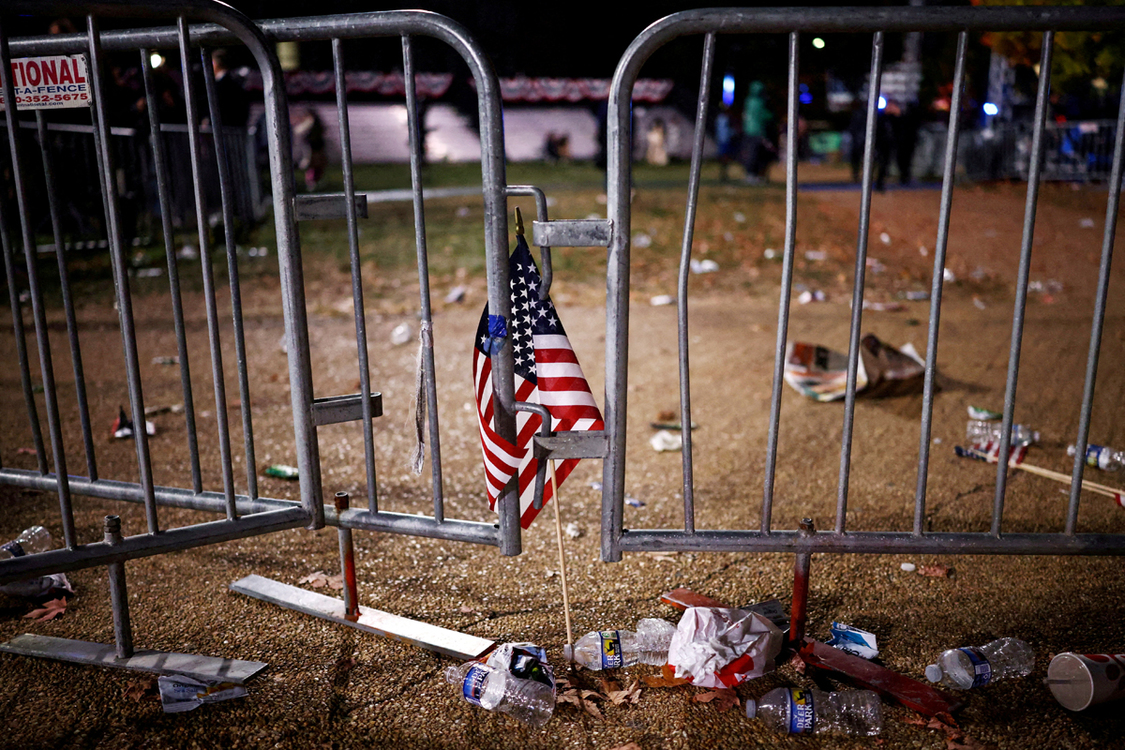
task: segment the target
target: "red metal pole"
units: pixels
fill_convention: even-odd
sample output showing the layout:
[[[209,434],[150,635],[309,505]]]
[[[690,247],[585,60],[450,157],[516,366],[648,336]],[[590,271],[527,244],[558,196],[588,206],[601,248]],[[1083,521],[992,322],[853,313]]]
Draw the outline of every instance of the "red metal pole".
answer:
[[[345,616],[349,620],[357,620],[359,615],[354,550],[351,530],[338,525],[339,548],[341,561]],[[350,494],[342,491],[335,494],[335,505],[338,515],[349,509],[350,505]]]
[[[811,552],[799,552],[796,556],[794,575],[793,593],[790,617],[790,645],[795,651],[799,649],[804,639],[806,627],[807,612],[808,587],[811,562]],[[815,532],[814,520],[805,517],[800,524],[799,531],[801,538],[811,537]]]

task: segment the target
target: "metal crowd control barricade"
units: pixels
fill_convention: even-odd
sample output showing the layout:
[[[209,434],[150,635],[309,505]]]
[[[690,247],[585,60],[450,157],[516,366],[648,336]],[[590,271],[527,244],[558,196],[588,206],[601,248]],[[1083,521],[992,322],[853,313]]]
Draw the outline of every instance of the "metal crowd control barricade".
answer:
[[[935,372],[948,228],[964,86],[967,40],[972,31],[1030,30],[1043,32],[1042,71],[1050,71],[1055,31],[1118,28],[1125,24],[1125,10],[1118,8],[897,8],[827,9],[730,9],[689,11],[669,16],[651,25],[629,46],[614,75],[609,104],[609,243],[605,418],[608,447],[604,464],[601,555],[605,561],[619,561],[624,551],[731,551],[796,553],[798,559],[793,610],[793,633],[802,632],[809,556],[814,553],[1012,554],[1115,555],[1125,554],[1125,534],[1078,532],[1079,495],[1102,332],[1121,183],[1124,108],[1118,114],[1096,299],[1068,506],[1065,524],[1057,533],[1007,532],[1003,526],[1008,467],[999,463],[989,532],[929,531],[925,527]],[[693,491],[687,284],[704,135],[717,37],[722,34],[773,33],[788,35],[788,144],[797,143],[799,87],[799,39],[805,33],[853,32],[873,35],[861,200],[852,297],[847,382],[834,529],[814,531],[808,523],[797,530],[776,529],[772,522],[781,398],[793,279],[797,200],[797,148],[786,149],[785,235],[760,529],[697,529]],[[959,34],[934,263],[912,530],[850,531],[847,522],[855,403],[873,174],[874,126],[886,33],[936,30]],[[623,524],[626,462],[626,411],[629,341],[631,135],[630,94],[642,65],[661,46],[684,35],[703,35],[703,58],[677,297],[683,468],[683,527],[668,529],[626,529]],[[1015,302],[999,455],[1006,456],[1010,446],[1037,200],[1042,173],[1049,75],[1043,74],[1039,82]]]
[[[264,667],[262,663],[133,650],[124,568],[128,560],[298,527],[323,525],[301,265],[295,222],[287,107],[280,67],[260,30],[238,12],[217,2],[190,1],[181,3],[7,3],[2,22],[19,13],[52,19],[71,12],[85,16],[85,33],[10,40],[0,26],[0,74],[5,102],[4,127],[10,162],[5,187],[16,199],[0,204],[0,224],[16,354],[10,368],[18,371],[38,469],[16,469],[9,458],[0,469],[0,483],[58,494],[64,548],[0,561],[0,583],[102,565],[108,566],[117,647],[24,635],[5,645],[4,650],[143,670],[177,672],[242,681]],[[204,93],[192,78],[193,60],[208,62],[206,42],[189,29],[189,21],[209,21],[247,46],[267,83],[266,114],[279,269],[282,281],[294,432],[301,475],[300,502],[271,501],[258,493],[237,257],[231,230],[233,198],[223,139],[213,139],[214,162],[205,165],[199,124],[203,111],[219,133],[222,128],[210,65],[204,63]],[[51,151],[43,109],[34,110],[33,131],[22,127],[32,110],[17,104],[16,85],[22,99],[38,81],[30,74],[34,65],[47,84],[45,57],[73,66],[72,83],[85,83],[97,154],[96,193],[100,195],[124,359],[128,411],[135,423],[136,483],[103,478],[95,448],[92,398],[99,386],[85,377],[92,360],[103,366],[106,351],[84,351],[59,218],[71,165],[58,163]],[[106,65],[107,54],[122,50],[139,53],[163,223],[162,227],[182,391],[191,477],[190,487],[158,486],[154,481],[133,301],[120,204],[118,170],[110,144],[110,85]],[[179,49],[190,142],[191,171],[214,395],[222,490],[205,490],[187,347],[181,281],[171,223],[171,193],[177,186],[170,181],[149,57],[153,49]],[[236,493],[210,234],[202,192],[205,168],[218,166],[235,343],[247,475],[245,493]],[[72,501],[75,494],[144,504],[145,532],[124,536],[119,516],[106,516],[104,541],[80,538]],[[73,373],[56,370],[58,347],[53,358],[47,308],[56,293],[60,294]],[[100,18],[167,19],[178,24],[158,34],[100,31]],[[161,525],[160,505],[224,513],[222,520],[171,527]],[[35,235],[49,233],[54,245],[45,247],[58,262],[59,289],[44,287]],[[40,377],[48,430],[44,440],[32,376]],[[46,200],[31,195],[29,174],[41,169]],[[78,408],[60,405],[60,387],[73,383]],[[21,288],[25,284],[33,326],[26,331]],[[37,374],[25,343],[30,332],[39,357]],[[81,434],[81,444],[66,445],[65,435]],[[84,464],[84,477],[71,473],[76,463]],[[45,206],[46,218],[33,210]]]
[[[90,30],[84,35],[26,38],[8,42],[12,56],[87,54],[94,112],[93,133],[99,144],[99,189],[104,201],[129,387],[129,408],[135,419],[139,483],[113,481],[99,478],[77,331],[57,217],[49,149],[42,149],[85,451],[88,477],[70,476],[47,333],[44,292],[36,276],[36,247],[21,175],[31,143],[16,135],[17,112],[10,108],[6,114],[20,211],[4,210],[6,268],[24,398],[39,464],[37,471],[1,468],[0,483],[59,492],[65,549],[0,562],[0,583],[102,564],[109,565],[119,631],[118,658],[131,651],[122,568],[127,559],[300,526],[318,528],[327,523],[340,527],[341,555],[350,583],[343,602],[252,576],[233,586],[244,593],[460,656],[475,656],[492,644],[358,607],[349,532],[362,529],[433,537],[495,546],[506,556],[520,553],[519,499],[514,480],[500,496],[498,524],[445,518],[435,383],[418,118],[412,38],[430,36],[454,48],[469,67],[478,91],[482,141],[482,173],[489,304],[493,314],[509,315],[506,197],[533,194],[545,220],[547,202],[537,188],[506,186],[499,82],[486,58],[462,27],[434,13],[411,11],[269,21],[255,25],[225,5],[201,2],[151,6],[136,2],[82,5]],[[342,39],[401,37],[410,136],[412,188],[421,297],[422,371],[435,511],[431,517],[380,510],[371,421],[382,413],[381,395],[371,390],[358,242],[358,219],[366,215],[366,196],[356,193],[352,172]],[[236,493],[221,348],[219,317],[208,236],[215,217],[207,215],[202,174],[207,143],[219,168],[223,228],[231,227],[235,201],[224,139],[201,140],[199,123],[204,112],[216,132],[223,130],[208,50],[230,44],[246,44],[262,71],[289,378],[301,503],[260,496],[238,275],[238,256],[231,231],[224,231],[229,276],[246,467],[247,493]],[[103,92],[103,51],[140,51],[159,189],[192,476],[190,488],[155,486],[142,416],[145,412],[125,252],[121,238]],[[207,491],[203,484],[173,227],[170,223],[173,180],[169,177],[148,54],[158,49],[178,50],[184,80],[194,199],[215,396],[222,492]],[[314,399],[297,221],[345,217],[348,229],[361,393]],[[288,40],[330,40],[333,50],[345,193],[295,196],[284,80],[269,43]],[[360,421],[364,432],[367,508],[351,509],[346,495],[326,511],[322,502],[318,427]],[[115,520],[103,543],[83,543],[74,532],[71,496],[75,494],[145,503],[148,533],[122,538]],[[41,434],[25,339],[9,226],[19,221],[48,412],[50,454]],[[496,431],[514,441],[516,409],[511,346],[492,355]],[[156,512],[160,505],[226,513],[227,520],[162,530]],[[99,33],[96,22],[99,15],[176,19],[177,26]],[[191,63],[202,55],[203,96],[210,107],[201,110]],[[67,8],[30,3],[31,13],[61,15]],[[6,101],[12,101],[12,82],[5,78]],[[46,649],[25,644],[24,653],[43,653]],[[36,114],[42,143],[43,116]],[[0,60],[7,71],[7,51]]]

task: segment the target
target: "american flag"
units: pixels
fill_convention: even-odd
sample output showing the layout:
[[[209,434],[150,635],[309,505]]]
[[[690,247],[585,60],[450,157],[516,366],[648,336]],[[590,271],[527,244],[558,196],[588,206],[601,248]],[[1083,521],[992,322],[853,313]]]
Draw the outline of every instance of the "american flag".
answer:
[[[516,400],[541,404],[552,414],[552,431],[604,430],[602,417],[552,303],[539,297],[542,281],[525,239],[520,235],[510,260],[511,316],[508,326],[514,360]],[[542,421],[538,415],[526,412],[516,412],[517,440],[515,446],[495,432],[493,417],[493,392],[491,376],[489,316],[486,304],[476,335],[473,356],[473,374],[489,505],[494,511],[498,497],[511,477],[518,474],[521,526],[526,530],[539,512],[533,505],[538,460],[533,457],[532,440]],[[578,463],[578,459],[565,459],[556,466],[557,483],[561,485]],[[544,506],[554,493],[547,481],[544,488]]]

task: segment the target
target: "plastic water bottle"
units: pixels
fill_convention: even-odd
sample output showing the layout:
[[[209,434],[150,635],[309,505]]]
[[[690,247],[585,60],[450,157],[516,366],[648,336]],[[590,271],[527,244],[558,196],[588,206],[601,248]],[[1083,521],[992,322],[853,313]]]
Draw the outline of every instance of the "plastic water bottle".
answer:
[[[554,691],[550,686],[531,680],[518,678],[503,670],[492,667],[485,663],[473,661],[457,666],[449,666],[443,673],[447,682],[461,686],[461,696],[468,702],[491,711],[500,711],[535,728],[541,727],[552,715],[555,702]]]
[[[999,443],[1001,435],[1002,422],[985,420],[971,419],[967,423],[966,437],[972,444],[982,444],[990,442]],[[1025,425],[1013,424],[1010,443],[1012,446],[1029,445],[1038,441],[1041,433],[1032,430]]]
[[[873,736],[880,734],[882,723],[881,702],[877,692],[866,690],[854,690],[843,692],[828,692],[791,688],[777,688],[767,693],[758,700],[749,699],[746,703],[747,718],[759,718],[766,727],[776,732],[790,734],[822,734],[826,733]]]
[[[948,650],[941,654],[937,662],[928,666],[924,672],[928,680],[953,689],[964,690],[984,686],[995,680],[1011,677],[1027,676],[1034,669],[1035,655],[1030,646],[1022,640],[1006,637],[991,642],[979,648],[966,647]]]
[[[1091,444],[1087,444],[1085,456],[1085,464],[1107,471],[1118,471],[1125,467],[1125,452],[1114,450],[1108,447]],[[1069,445],[1067,451],[1069,456],[1075,456],[1076,445]]]
[[[49,531],[38,524],[23,531],[18,537],[0,546],[0,560],[14,558],[46,551],[52,548],[52,540]],[[8,595],[32,598],[44,595],[58,584],[58,576],[43,576],[38,578],[13,582],[0,586],[0,592]]]
[[[666,664],[671,641],[677,627],[664,620],[650,618],[639,620],[636,632],[624,630],[593,631],[580,638],[572,647],[564,646],[564,655],[567,659],[593,671],[631,666],[640,663],[660,666]]]

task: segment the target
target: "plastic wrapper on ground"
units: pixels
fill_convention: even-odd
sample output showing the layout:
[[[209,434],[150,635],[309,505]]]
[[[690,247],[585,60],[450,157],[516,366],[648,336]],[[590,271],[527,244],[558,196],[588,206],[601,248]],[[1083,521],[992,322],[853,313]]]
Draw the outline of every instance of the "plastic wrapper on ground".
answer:
[[[691,607],[684,612],[670,645],[667,663],[674,668],[676,678],[686,678],[696,686],[714,688],[731,688],[749,679],[759,677],[775,668],[774,661],[780,652],[783,640],[782,632],[766,618],[756,613],[738,609]]]

